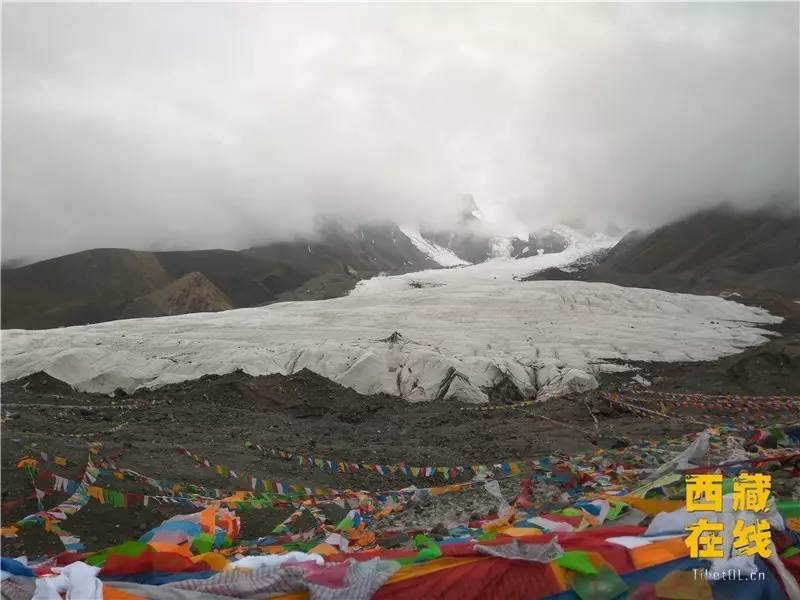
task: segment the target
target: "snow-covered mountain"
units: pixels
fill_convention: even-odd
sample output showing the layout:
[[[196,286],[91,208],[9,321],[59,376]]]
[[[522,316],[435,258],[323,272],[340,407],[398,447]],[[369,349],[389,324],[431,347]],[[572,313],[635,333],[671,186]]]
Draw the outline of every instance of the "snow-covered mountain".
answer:
[[[486,219],[471,196],[467,195],[462,198],[464,206],[458,219],[448,228],[428,229],[411,226],[401,227],[402,231],[420,251],[438,264],[445,267],[479,263],[494,259],[524,258],[541,254],[562,252],[570,245],[578,232],[572,228],[560,225],[548,228],[539,228],[524,234],[517,233],[525,227],[518,225],[514,227],[515,233],[509,233],[508,228],[492,222]]]
[[[379,282],[392,281],[417,281],[446,282],[464,279],[495,279],[508,281],[521,279],[531,274],[554,267],[567,267],[578,261],[588,259],[615,246],[620,238],[598,233],[588,235],[564,225],[560,225],[552,228],[565,242],[565,248],[559,252],[518,253],[517,256],[499,251],[492,256],[478,263],[451,269],[442,269],[438,268],[416,271],[385,278],[374,278],[360,282],[356,287],[356,293]],[[495,238],[498,243],[509,239]]]
[[[432,260],[444,267],[481,263],[488,260],[499,259],[525,258],[542,254],[559,253],[567,249],[576,240],[587,235],[566,226],[558,225],[553,227],[534,231],[525,236],[510,234],[495,234],[467,229],[452,231],[422,231],[417,227],[409,226],[401,227],[401,231],[408,237],[412,244]]]
[[[265,246],[229,256],[209,278],[221,290],[241,290],[241,272],[229,269],[245,258],[260,269],[270,266],[260,285],[280,283],[308,291],[323,267],[330,278],[344,272],[352,290],[347,295],[326,300],[277,302],[268,306],[158,318],[142,318],[42,331],[7,330],[2,333],[2,374],[4,381],[43,371],[83,390],[107,393],[161,385],[241,369],[251,374],[293,373],[306,368],[363,393],[385,392],[412,401],[451,400],[484,402],[492,388],[500,386],[520,396],[543,398],[594,388],[600,373],[628,369],[624,361],[709,361],[766,341],[772,333],[758,326],[782,321],[765,310],[713,296],[698,296],[584,281],[529,281],[529,275],[590,263],[616,245],[619,236],[586,233],[563,225],[524,236],[504,235],[484,225],[472,210],[458,228],[433,234],[411,227],[379,227],[341,232],[313,243]],[[205,253],[139,255],[137,265],[156,285],[193,264],[214,264]],[[374,274],[384,264],[395,274]]]
[[[284,302],[263,307],[149,319],[136,319],[43,331],[5,330],[2,335],[2,377],[7,381],[42,370],[82,390],[111,393],[118,388],[156,387],[205,375],[242,369],[250,374],[291,373],[307,368],[362,393],[388,392],[410,401],[457,400],[482,403],[493,386],[511,384],[521,396],[542,398],[595,388],[599,372],[626,370],[619,361],[707,361],[764,342],[770,334],[757,325],[781,321],[764,310],[709,296],[695,296],[585,282],[520,282],[520,277],[545,268],[564,265],[615,242],[606,236],[586,236],[564,229],[571,242],[565,251],[518,258],[494,258],[478,264],[446,269],[439,268],[363,280],[349,295],[324,301]]]
[[[2,274],[2,327],[7,328],[45,328],[85,324],[127,318],[194,312],[199,307],[242,308],[289,300],[312,300],[334,298],[348,293],[358,282],[383,273],[395,274],[432,268],[451,268],[498,259],[525,258],[544,252],[564,252],[572,242],[572,233],[554,229],[522,236],[511,235],[482,218],[471,197],[463,213],[452,226],[434,233],[417,227],[382,224],[347,226],[328,220],[322,222],[314,235],[283,242],[272,242],[238,251],[221,249],[151,252],[109,248],[89,250],[16,268],[4,268]],[[196,286],[183,286],[180,303],[153,302],[173,293],[173,286],[190,274],[224,301],[208,304],[209,293]]]

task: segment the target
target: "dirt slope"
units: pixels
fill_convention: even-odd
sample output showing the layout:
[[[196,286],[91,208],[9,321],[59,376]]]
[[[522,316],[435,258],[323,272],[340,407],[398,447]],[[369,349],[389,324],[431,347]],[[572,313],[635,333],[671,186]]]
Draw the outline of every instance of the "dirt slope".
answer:
[[[154,317],[199,312],[213,312],[231,309],[232,305],[230,299],[222,292],[202,273],[195,272],[184,276],[169,285],[136,299],[124,307],[119,314],[120,318]]]
[[[352,461],[438,465],[488,463],[563,454],[595,453],[600,448],[619,447],[641,440],[665,440],[705,428],[702,424],[681,418],[654,419],[611,408],[592,391],[589,395],[562,398],[517,410],[471,411],[456,402],[434,402],[421,407],[387,395],[363,396],[306,370],[293,374],[252,377],[240,372],[203,378],[118,398],[79,393],[42,372],[3,385],[2,454],[3,502],[13,501],[2,512],[5,525],[37,510],[30,482],[15,465],[20,457],[43,450],[71,458],[77,466],[66,468],[48,465],[57,474],[76,479],[79,466],[86,461],[86,440],[104,442],[104,453],[117,457],[119,465],[159,478],[237,490],[242,482],[221,477],[178,452],[178,445],[186,447],[230,468],[289,483],[378,490],[442,480],[422,480],[397,473],[384,477],[370,471],[340,472],[323,470],[261,454],[245,442]],[[786,392],[797,393],[797,338],[714,362],[676,365],[657,363],[638,365],[657,389],[668,391],[745,392],[780,393],[785,382],[792,384]],[[92,500],[87,507],[63,523],[63,528],[81,537],[91,551],[135,538],[183,508],[168,503],[120,510]],[[798,415],[746,412],[733,416],[729,408],[680,408],[680,414],[718,424],[737,415],[762,426],[796,419]],[[455,493],[446,514],[438,502],[421,508],[430,526],[437,522],[430,519],[486,512],[487,500]],[[242,510],[243,537],[252,539],[266,534],[291,511]],[[58,538],[32,526],[12,542],[13,553],[60,552]],[[156,493],[143,483],[106,476],[97,485],[133,492]],[[631,386],[631,372],[603,378],[605,390]],[[503,489],[509,501],[518,490],[519,479],[510,479]],[[771,347],[773,357],[785,356],[791,364],[765,360],[764,349]],[[57,493],[44,499],[49,508],[65,498]],[[508,401],[499,393],[495,402]]]

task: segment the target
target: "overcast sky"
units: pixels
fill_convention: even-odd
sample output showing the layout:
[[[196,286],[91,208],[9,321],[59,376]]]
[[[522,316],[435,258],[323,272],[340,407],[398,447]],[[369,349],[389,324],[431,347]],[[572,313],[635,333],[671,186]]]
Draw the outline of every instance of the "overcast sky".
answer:
[[[336,214],[351,222],[380,219],[442,224],[454,213],[460,193],[472,193],[485,215],[523,228],[585,215],[590,222],[650,226],[725,199],[748,204],[776,194],[798,194],[798,4],[567,4],[507,5],[5,4],[3,11],[3,258],[41,258],[92,247],[173,248],[240,247],[311,231],[317,215]]]

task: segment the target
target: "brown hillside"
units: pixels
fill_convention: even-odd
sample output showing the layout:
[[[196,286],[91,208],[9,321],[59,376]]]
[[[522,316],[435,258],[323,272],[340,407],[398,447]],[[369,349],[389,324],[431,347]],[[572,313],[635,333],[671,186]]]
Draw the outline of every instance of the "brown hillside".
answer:
[[[194,272],[184,276],[165,287],[140,297],[125,305],[118,314],[118,318],[154,317],[183,314],[198,312],[216,312],[233,308],[230,299],[202,273]]]
[[[795,199],[773,203],[757,210],[740,210],[725,206],[699,212],[646,233],[634,233],[627,236],[596,264],[573,270],[549,269],[533,275],[527,279],[580,279],[588,281],[602,281],[625,286],[646,287],[690,293],[717,293],[724,290],[775,292],[794,299],[800,297],[800,207]]]
[[[115,318],[119,301],[144,295],[169,284],[174,280],[152,253],[120,249],[94,249],[52,259],[15,269],[4,269],[2,273],[2,324],[4,328],[45,328],[102,321]]]
[[[364,227],[352,231],[330,225],[318,237],[256,247],[241,251],[215,249],[181,251],[145,252],[117,249],[101,249],[82,252],[16,268],[5,268],[2,272],[2,328],[36,329],[85,324],[124,318],[220,310],[262,305],[281,300],[331,298],[348,292],[358,280],[384,272],[397,273],[438,266],[417,250],[395,225]]]

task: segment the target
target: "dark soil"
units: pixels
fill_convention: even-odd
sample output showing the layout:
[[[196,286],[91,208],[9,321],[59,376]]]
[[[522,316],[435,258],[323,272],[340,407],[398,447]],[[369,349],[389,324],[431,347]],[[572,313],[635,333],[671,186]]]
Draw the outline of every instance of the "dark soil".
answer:
[[[578,454],[644,440],[673,438],[704,428],[683,416],[717,424],[736,416],[726,410],[679,409],[674,420],[645,418],[610,408],[595,391],[583,396],[554,399],[525,409],[465,410],[461,403],[442,401],[414,405],[388,395],[364,396],[306,370],[290,376],[250,376],[240,372],[204,378],[115,398],[77,392],[43,372],[2,385],[2,502],[31,495],[31,480],[15,466],[20,457],[43,450],[85,465],[88,441],[102,441],[104,455],[115,456],[118,465],[156,478],[235,490],[245,487],[242,482],[223,478],[177,451],[181,445],[216,462],[260,477],[291,483],[374,490],[394,489],[430,481],[365,472],[350,474],[328,472],[264,455],[244,442],[347,461],[431,465],[490,463],[559,454]],[[708,363],[639,364],[640,373],[658,390],[756,394],[800,394],[800,334],[784,323],[785,336],[739,354]],[[119,509],[93,501],[61,526],[79,537],[91,551],[134,538],[186,508],[168,504]],[[35,556],[61,550],[59,538],[34,525],[21,530],[18,540],[3,540],[9,554]],[[253,539],[267,534],[290,513],[289,509],[242,510],[242,538]],[[35,499],[3,510],[2,522],[5,526],[37,510]],[[124,491],[157,494],[153,489],[134,481],[112,479],[97,484]],[[630,372],[603,377],[601,391],[635,387]],[[798,420],[800,415],[742,414],[751,424],[761,425]],[[503,404],[520,398],[502,385],[490,394],[493,403]],[[61,467],[49,464],[44,467],[62,476],[78,480],[81,466]],[[44,498],[48,509],[64,499],[62,493]],[[118,432],[102,433],[121,424]]]
[[[130,397],[113,405],[108,397],[63,392],[63,384],[40,374],[2,386],[4,402],[15,405],[5,411],[11,418],[3,422],[2,448],[3,502],[31,494],[32,487],[26,476],[14,466],[18,458],[32,451],[44,450],[66,456],[79,465],[86,460],[86,440],[68,435],[89,434],[86,439],[103,442],[106,454],[119,455],[118,464],[154,477],[236,490],[242,484],[222,478],[177,451],[179,444],[232,468],[280,481],[368,489],[393,489],[421,481],[398,477],[383,477],[373,473],[342,474],[323,471],[261,455],[257,450],[245,448],[245,441],[326,457],[336,457],[354,461],[405,462],[412,464],[467,464],[535,457],[556,453],[579,454],[636,440],[674,438],[703,426],[677,421],[650,420],[609,409],[591,396],[555,400],[524,410],[462,411],[460,405],[444,402],[416,406],[388,396],[361,396],[306,370],[292,376],[252,377],[241,373],[213,376]],[[91,551],[138,537],[167,518],[187,509],[172,504],[119,509],[94,501],[62,524],[64,529],[79,536]],[[10,540],[8,553],[24,552],[32,556],[61,550],[59,539],[35,526],[22,529],[18,540]],[[243,538],[250,539],[265,535],[291,511],[285,510],[243,510]],[[157,493],[138,482],[100,479],[98,485],[126,491]],[[37,510],[34,499],[2,512],[5,525]],[[660,387],[686,387],[686,379],[663,374]],[[48,470],[77,480],[80,469],[47,465]],[[121,422],[128,423],[115,433],[90,435]],[[47,508],[65,499],[63,493],[46,497]],[[586,403],[599,420],[596,428]],[[707,369],[700,369],[702,381],[708,378]],[[620,385],[621,381],[610,381],[611,388]],[[42,408],[38,404],[64,406]]]

